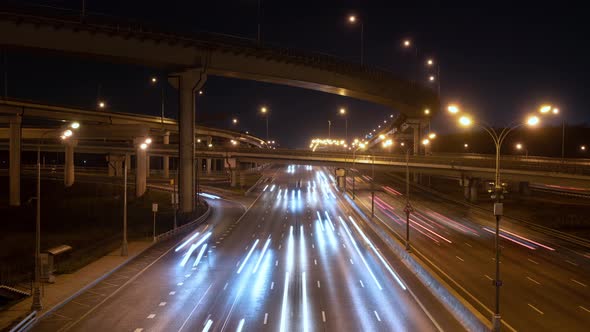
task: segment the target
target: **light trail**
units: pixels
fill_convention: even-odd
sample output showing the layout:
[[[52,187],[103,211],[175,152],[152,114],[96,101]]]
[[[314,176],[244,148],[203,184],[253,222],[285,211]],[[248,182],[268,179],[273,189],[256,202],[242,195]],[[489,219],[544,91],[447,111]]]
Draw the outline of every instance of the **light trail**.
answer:
[[[287,270],[289,270],[292,268],[294,260],[294,254],[293,249],[294,245],[293,232],[293,227],[291,224],[290,229],[289,237],[287,247]]]
[[[207,246],[206,242],[201,248],[195,261],[193,264],[193,267],[196,267],[199,263],[204,253]]]
[[[532,250],[536,250],[536,248],[532,246],[522,242],[500,233],[500,237],[501,237],[519,245],[520,245]],[[487,228],[485,227],[483,227],[484,230],[490,233],[495,235],[495,231]]]
[[[267,190],[266,189],[268,188],[268,185],[267,185],[263,188],[263,192]]]
[[[252,273],[255,274],[260,264],[263,259],[267,249],[271,241],[270,237],[269,237],[264,245],[260,256],[254,268]]]
[[[245,321],[245,320],[243,317],[240,321],[236,330],[236,332],[241,332],[243,328]]]
[[[238,269],[237,274],[240,274],[241,271],[247,262],[252,253],[256,247],[259,241],[259,239],[256,239],[256,240],[249,251],[246,257]]]
[[[529,239],[524,237],[508,231],[503,229],[500,230],[505,233],[506,233],[521,239],[525,241],[527,241],[536,245],[544,248],[551,251],[555,251],[555,249],[544,245],[535,241]]]
[[[340,216],[339,218],[345,230],[345,231],[348,235],[353,245],[357,252],[373,279],[380,291],[381,289],[382,291],[382,286],[381,286],[373,272],[366,261],[356,243],[349,230],[344,221]]]
[[[203,332],[208,332],[212,325],[213,321],[210,319],[208,319],[202,331]]]
[[[184,267],[195,249],[198,247],[197,245],[193,244],[185,254],[180,264],[180,266]]]
[[[282,302],[281,313],[280,331],[285,332],[287,331],[286,327],[287,321],[287,306],[288,304],[287,299],[288,295],[289,279],[289,272],[286,272]]]
[[[306,282],[306,272],[302,272],[302,282],[303,312],[303,331],[305,332],[309,331],[309,327],[308,308],[307,287]]]
[[[325,211],[325,215],[329,224],[330,225],[333,232],[335,232],[335,228],[329,216],[327,211]]]
[[[318,218],[318,222],[319,220],[320,227],[323,233],[325,231],[322,221],[321,216],[319,211],[316,211]]]
[[[218,196],[206,193],[199,193],[199,195],[207,198],[214,199],[220,199],[220,197]]]
[[[276,186],[276,185],[273,184],[270,189],[270,192],[273,192]]]
[[[201,233],[197,232],[193,235],[183,243],[175,249],[175,252],[178,252],[180,250],[189,243]]]
[[[353,218],[349,216],[350,221],[352,222],[354,226],[369,246],[377,256],[397,282],[402,288],[402,289],[407,290],[406,286],[403,283],[400,278],[393,270],[377,250],[372,243],[356,223]]]

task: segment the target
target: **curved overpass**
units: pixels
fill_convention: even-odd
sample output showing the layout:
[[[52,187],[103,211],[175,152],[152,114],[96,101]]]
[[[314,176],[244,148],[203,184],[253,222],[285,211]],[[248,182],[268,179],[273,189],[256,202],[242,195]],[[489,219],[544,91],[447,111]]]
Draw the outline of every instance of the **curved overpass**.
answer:
[[[157,67],[171,71],[180,71],[190,68],[200,68],[208,75],[245,79],[286,85],[352,97],[389,106],[409,116],[421,116],[420,111],[425,107],[437,110],[438,100],[433,91],[397,77],[386,71],[343,61],[333,57],[320,54],[305,53],[291,49],[260,47],[252,40],[209,34],[202,34],[189,36],[168,33],[122,22],[106,21],[102,18],[87,18],[85,22],[80,22],[79,16],[44,17],[10,11],[0,12],[0,45],[7,47],[53,51],[95,58],[112,62],[127,62]]]

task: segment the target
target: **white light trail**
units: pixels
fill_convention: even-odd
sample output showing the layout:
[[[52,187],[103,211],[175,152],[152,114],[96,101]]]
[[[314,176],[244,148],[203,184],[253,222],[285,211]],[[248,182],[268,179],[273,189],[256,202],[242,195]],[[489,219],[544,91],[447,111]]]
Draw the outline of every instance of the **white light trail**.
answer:
[[[331,226],[332,231],[335,232],[335,228],[326,210],[325,213],[325,214],[330,226]]]
[[[366,261],[356,243],[349,230],[344,221],[340,216],[339,218],[340,220],[353,245],[364,264],[375,282],[380,291],[381,289],[382,291],[382,286],[381,286],[373,272]]]
[[[261,254],[254,268],[252,273],[255,274],[260,264],[264,257],[266,251],[272,239],[268,238],[264,246],[263,247]]]
[[[175,249],[175,252],[178,252],[180,250],[189,243],[201,233],[197,232],[193,235],[183,243]]]
[[[252,253],[256,247],[259,241],[259,239],[256,239],[256,240],[249,251],[246,257],[243,261],[238,269],[237,274],[240,274],[241,271],[245,265]]]
[[[276,186],[276,185],[273,184],[270,189],[270,192],[273,192]]]
[[[407,290],[406,286],[403,283],[400,278],[393,270],[390,266],[381,255],[374,246],[369,240],[359,227],[351,216],[349,216],[350,221],[352,222],[354,226],[361,235],[366,242],[376,255],[386,268],[394,278],[400,286],[402,289]]]
[[[268,185],[267,185],[263,188],[263,192],[267,190],[266,189],[268,188]]]
[[[241,332],[243,328],[245,321],[245,320],[243,317],[240,321],[236,330],[236,332]]]
[[[208,332],[212,325],[213,321],[210,319],[208,319],[202,331],[203,332]]]
[[[284,287],[283,295],[281,312],[281,316],[280,331],[282,332],[286,332],[287,330],[286,326],[287,322],[287,306],[288,304],[287,299],[288,295],[289,279],[289,272],[286,272]]]
[[[309,321],[308,314],[308,304],[307,293],[306,276],[306,272],[302,272],[302,284],[303,304],[303,331],[305,332],[309,331],[309,325],[308,319]]]
[[[218,196],[206,193],[199,193],[199,195],[207,198],[214,199],[220,199],[220,197]]]
[[[181,262],[180,266],[185,266],[188,260],[192,254],[192,253],[198,246],[194,244],[193,244],[185,254]]]
[[[321,216],[319,211],[316,211],[318,218],[318,222],[319,220],[320,227],[323,233],[325,231],[322,221]]]
[[[199,252],[197,257],[193,265],[193,267],[196,267],[200,261],[204,253],[207,246],[206,242],[201,248],[200,252]]]

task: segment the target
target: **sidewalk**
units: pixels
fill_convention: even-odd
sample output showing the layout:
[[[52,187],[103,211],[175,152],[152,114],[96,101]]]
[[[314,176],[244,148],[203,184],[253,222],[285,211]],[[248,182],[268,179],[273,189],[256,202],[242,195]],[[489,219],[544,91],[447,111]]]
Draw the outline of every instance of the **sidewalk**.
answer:
[[[56,275],[55,284],[44,284],[42,290],[42,301],[43,309],[38,315],[42,315],[72,296],[78,291],[104,275],[127,262],[149,247],[153,243],[150,241],[136,241],[128,243],[128,256],[124,257],[120,256],[120,248],[102,257],[71,274]],[[30,311],[32,303],[32,297],[28,297],[6,310],[0,312],[0,331],[11,325],[16,320],[27,315]]]

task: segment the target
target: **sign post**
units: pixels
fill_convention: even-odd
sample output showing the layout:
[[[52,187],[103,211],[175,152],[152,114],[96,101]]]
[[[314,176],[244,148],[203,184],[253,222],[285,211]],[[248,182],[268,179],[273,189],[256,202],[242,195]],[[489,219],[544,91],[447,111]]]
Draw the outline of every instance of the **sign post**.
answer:
[[[152,205],[153,219],[153,242],[156,242],[156,214],[158,211],[158,205],[157,203],[153,203]]]

